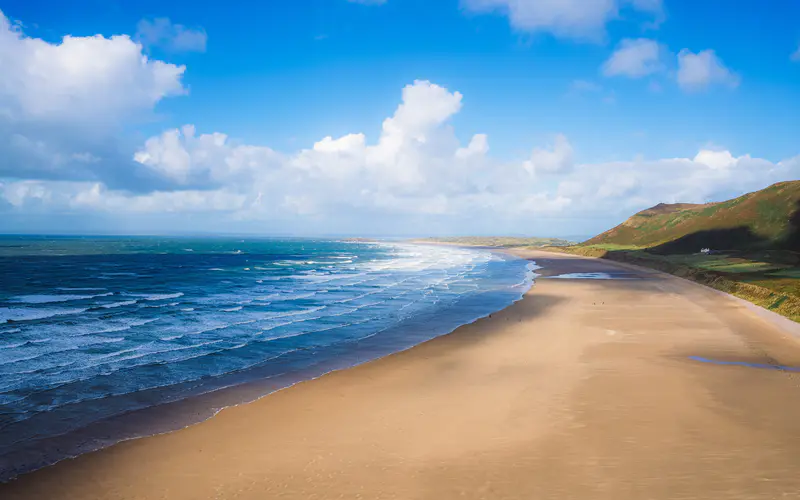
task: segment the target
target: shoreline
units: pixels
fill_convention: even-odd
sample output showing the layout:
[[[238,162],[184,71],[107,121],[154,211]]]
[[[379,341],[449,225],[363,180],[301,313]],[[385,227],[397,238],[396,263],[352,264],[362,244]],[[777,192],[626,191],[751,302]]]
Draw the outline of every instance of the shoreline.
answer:
[[[677,275],[658,269],[623,261],[609,259],[608,261],[612,262],[619,267],[631,269],[641,272],[645,272],[656,273],[678,279],[718,294],[729,299],[737,302],[749,309],[755,314],[774,325],[781,330],[795,336],[800,340],[800,324],[787,317],[748,300],[719,289],[710,286],[700,281],[694,280],[688,277]],[[546,253],[550,253],[562,255],[573,255],[579,258],[596,259],[603,259],[603,257],[574,254],[543,249],[538,251]],[[508,253],[514,255],[518,255],[512,248]]]
[[[427,328],[423,334],[418,333],[425,318],[431,319],[431,313],[426,313],[408,323],[399,324],[385,332],[378,338],[361,339],[354,348],[292,372],[291,363],[287,370],[262,376],[242,374],[242,382],[232,382],[183,398],[127,411],[121,414],[97,421],[91,425],[45,439],[27,449],[17,450],[16,455],[0,457],[0,485],[54,466],[62,462],[76,459],[87,454],[97,453],[119,444],[174,433],[205,422],[226,409],[254,403],[265,397],[304,382],[311,381],[337,371],[346,370],[402,352],[439,337],[453,333],[457,329],[491,315],[521,300],[533,283],[526,271],[520,284],[519,296],[509,290],[510,302],[498,309],[483,307],[477,309],[476,313],[461,318],[455,323],[430,321],[426,324],[436,324],[436,328]],[[3,460],[10,464],[14,460],[30,460],[19,467],[8,467]],[[442,309],[432,316],[441,318],[451,313],[450,309]],[[516,259],[527,260],[522,257],[505,252],[498,252]],[[396,332],[407,332],[405,338],[398,338]],[[462,247],[468,250],[494,250],[471,247]],[[67,453],[60,450],[72,450]],[[230,377],[237,374],[226,374]]]
[[[674,277],[638,270],[638,280],[548,280],[547,275],[618,268],[614,263],[541,252],[524,252],[527,257],[543,262],[542,277],[516,304],[401,352],[299,383],[247,404],[226,408],[204,422],[174,432],[120,443],[25,475],[0,487],[3,498],[150,498],[167,494],[172,498],[205,498],[213,491],[223,496],[254,498],[280,494],[292,498],[362,494],[366,499],[393,495],[402,498],[500,497],[528,498],[557,491],[585,498],[624,498],[632,483],[666,495],[667,487],[682,491],[690,484],[703,497],[730,489],[764,499],[800,485],[793,475],[800,447],[795,438],[800,426],[789,418],[800,409],[792,396],[797,388],[783,371],[713,366],[688,360],[690,356],[782,366],[800,366],[800,345],[732,300]],[[756,471],[747,468],[753,453],[768,454],[776,460]],[[678,415],[692,432],[685,435],[669,423]],[[728,467],[701,460],[724,454]],[[749,425],[737,426],[728,415],[731,410]],[[680,484],[670,483],[670,472],[683,474]],[[633,432],[641,446],[624,446]],[[772,482],[757,482],[755,473],[770,475]],[[654,380],[660,381],[661,394],[651,394]],[[735,454],[725,453],[732,442],[739,447]],[[695,476],[704,463],[705,477]]]

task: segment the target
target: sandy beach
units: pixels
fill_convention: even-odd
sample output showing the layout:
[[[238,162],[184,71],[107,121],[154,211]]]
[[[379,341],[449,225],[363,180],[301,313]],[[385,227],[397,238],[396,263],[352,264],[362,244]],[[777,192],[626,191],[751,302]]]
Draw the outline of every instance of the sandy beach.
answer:
[[[262,499],[271,498],[456,499],[779,499],[800,496],[800,339],[728,296],[678,278],[605,261],[532,251],[524,256],[537,260],[543,275],[523,300],[496,314],[402,353],[296,385],[249,404],[228,408],[206,422],[169,434],[126,442],[31,473],[0,487],[0,499]],[[546,277],[575,272],[624,273],[623,280],[553,279]]]

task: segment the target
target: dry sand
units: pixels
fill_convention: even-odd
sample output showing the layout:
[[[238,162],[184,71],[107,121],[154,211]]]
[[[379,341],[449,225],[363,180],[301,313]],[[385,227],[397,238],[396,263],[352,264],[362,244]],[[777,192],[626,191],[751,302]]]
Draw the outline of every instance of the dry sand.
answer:
[[[208,421],[174,433],[128,442],[38,471],[0,487],[1,499],[200,499],[337,498],[462,499],[800,499],[800,373],[744,366],[708,364],[690,359],[693,355],[720,360],[800,367],[799,341],[734,300],[689,282],[655,272],[627,269],[635,279],[605,281],[541,279],[522,301],[497,314],[405,352],[289,388],[252,403],[228,409]],[[614,263],[565,255],[533,253],[545,273],[621,270]]]

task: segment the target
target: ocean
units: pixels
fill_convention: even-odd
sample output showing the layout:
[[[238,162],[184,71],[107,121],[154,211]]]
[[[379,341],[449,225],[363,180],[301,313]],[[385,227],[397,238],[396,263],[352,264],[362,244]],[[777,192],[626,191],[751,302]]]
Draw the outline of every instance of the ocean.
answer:
[[[486,250],[398,243],[297,239],[125,237],[60,237],[0,236],[0,480],[125,439],[172,430],[206,418],[225,406],[251,400],[291,384],[406,349],[503,308],[519,299],[533,281],[532,263]]]

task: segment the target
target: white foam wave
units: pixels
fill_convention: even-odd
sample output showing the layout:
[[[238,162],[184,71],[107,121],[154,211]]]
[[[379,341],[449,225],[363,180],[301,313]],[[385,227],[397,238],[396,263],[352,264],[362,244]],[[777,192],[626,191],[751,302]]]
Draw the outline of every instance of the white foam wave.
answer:
[[[327,306],[322,306],[307,308],[302,310],[286,312],[265,315],[263,319],[274,319],[293,316],[305,314],[320,311],[327,308]]]
[[[100,307],[107,309],[120,307],[132,305],[136,304],[139,301],[135,300],[131,300],[129,301],[125,301],[107,304],[101,305]]]
[[[103,297],[113,295],[113,291],[108,293],[89,295],[64,295],[44,294],[24,295],[13,297],[8,301],[12,302],[30,304],[43,304],[65,302],[71,301],[86,300],[99,297]]]
[[[157,301],[162,300],[175,299],[183,296],[184,295],[181,291],[176,293],[166,294],[131,294],[129,295],[137,296],[142,298],[142,300],[149,301]]]
[[[56,290],[63,291],[96,291],[107,290],[107,288],[99,287],[57,287]]]
[[[179,305],[179,302],[170,302],[172,303],[147,305],[146,307],[149,308],[154,308],[173,307]]]
[[[257,297],[253,300],[265,302],[270,302],[287,301],[304,299],[313,297],[318,294],[317,290],[312,292],[296,294],[290,294],[275,293],[264,296]]]
[[[87,308],[65,309],[43,309],[21,308],[0,308],[0,323],[31,321],[44,319],[57,316],[79,314],[87,311]]]
[[[80,336],[87,335],[98,334],[111,333],[129,330],[129,329],[145,325],[159,320],[159,318],[150,318],[148,319],[133,321],[101,330],[97,331],[93,331],[81,334]]]

